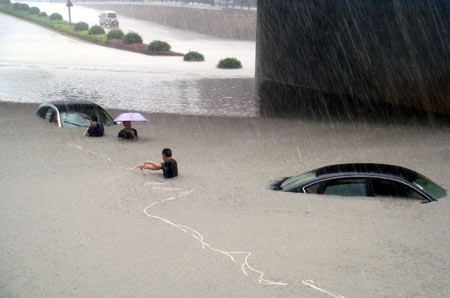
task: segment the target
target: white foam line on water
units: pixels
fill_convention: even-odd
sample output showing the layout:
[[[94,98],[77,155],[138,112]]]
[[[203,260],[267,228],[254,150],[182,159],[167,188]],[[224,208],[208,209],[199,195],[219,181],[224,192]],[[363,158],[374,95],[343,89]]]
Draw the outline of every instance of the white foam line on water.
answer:
[[[252,254],[251,252],[241,251],[226,251],[215,248],[208,243],[204,241],[204,237],[196,230],[188,226],[176,223],[168,219],[149,213],[150,209],[157,205],[160,205],[166,202],[177,200],[188,195],[194,191],[193,189],[189,190],[184,190],[180,188],[176,188],[164,187],[165,183],[148,182],[143,185],[152,185],[152,189],[167,191],[181,191],[176,195],[153,203],[146,207],[143,211],[148,217],[161,221],[191,236],[198,241],[199,241],[203,249],[209,248],[212,251],[230,258],[232,262],[237,262],[234,255],[245,255],[244,261],[241,264],[241,269],[244,275],[249,276],[248,270],[259,275],[258,282],[260,284],[278,286],[288,286],[288,284],[283,282],[269,280],[264,278],[265,273],[253,267],[249,264],[249,259]],[[127,171],[131,171],[137,169],[139,166],[127,169],[120,163],[116,161],[112,161],[108,154],[96,152],[92,150],[84,148],[82,146],[69,143],[66,143],[66,145],[73,148],[90,154],[96,156],[104,157],[109,163],[114,164],[118,167]],[[341,295],[336,295],[328,291],[315,286],[313,280],[302,280],[303,285],[316,290],[334,298],[346,298]],[[301,154],[299,148],[296,147],[301,161]],[[61,142],[59,137],[56,142]]]
[[[103,153],[96,152],[92,150],[84,148],[82,146],[69,143],[66,143],[66,145],[84,152],[86,152],[92,155],[101,157],[106,159],[109,163],[113,163],[113,162],[109,156],[107,154]],[[118,162],[114,161],[114,162],[117,166],[122,167],[122,164]]]
[[[337,298],[345,298],[344,296],[332,294],[331,292],[327,291],[316,286],[315,286],[313,281],[311,280],[305,280],[307,281],[302,281],[303,284],[314,289],[326,294],[332,297]]]
[[[248,273],[246,268],[251,271],[259,275],[258,281],[260,284],[271,285],[287,286],[287,283],[279,282],[268,280],[264,278],[265,273],[252,267],[249,263],[248,260],[252,253],[250,252],[231,252],[218,249],[214,247],[204,240],[203,235],[199,232],[191,227],[179,224],[162,217],[152,214],[149,212],[154,205],[159,205],[165,202],[176,200],[186,196],[193,192],[193,190],[183,190],[176,195],[151,204],[152,205],[147,206],[143,211],[146,215],[150,217],[164,222],[184,232],[189,234],[195,239],[199,241],[203,249],[209,248],[210,250],[228,257],[234,262],[237,260],[232,255],[240,254],[244,254],[245,256],[243,263],[241,265],[242,272],[248,277]],[[153,184],[152,188],[160,190],[167,190],[171,191],[176,190],[181,190],[178,188],[169,188],[157,186]],[[146,183],[147,186],[152,183]]]

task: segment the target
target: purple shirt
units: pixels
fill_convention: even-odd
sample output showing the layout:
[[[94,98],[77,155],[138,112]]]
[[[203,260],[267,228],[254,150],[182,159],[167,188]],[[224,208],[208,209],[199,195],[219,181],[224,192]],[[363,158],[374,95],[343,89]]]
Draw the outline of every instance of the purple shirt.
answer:
[[[103,136],[104,132],[104,128],[102,124],[102,123],[97,122],[95,123],[89,127],[87,133],[88,131],[89,136],[95,137],[99,137]]]

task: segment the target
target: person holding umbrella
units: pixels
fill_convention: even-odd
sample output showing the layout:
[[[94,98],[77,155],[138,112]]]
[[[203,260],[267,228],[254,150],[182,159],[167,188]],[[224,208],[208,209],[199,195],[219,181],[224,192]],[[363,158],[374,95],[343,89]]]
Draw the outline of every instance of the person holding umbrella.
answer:
[[[135,113],[123,113],[114,119],[114,121],[119,122],[123,122],[125,128],[121,130],[118,134],[119,139],[120,138],[137,140],[138,138],[137,130],[131,127],[131,121],[149,122],[144,116],[139,113],[133,112]]]
[[[123,123],[125,128],[122,129],[118,134],[118,138],[129,139],[137,140],[138,138],[137,130],[131,127],[131,121],[124,121]]]

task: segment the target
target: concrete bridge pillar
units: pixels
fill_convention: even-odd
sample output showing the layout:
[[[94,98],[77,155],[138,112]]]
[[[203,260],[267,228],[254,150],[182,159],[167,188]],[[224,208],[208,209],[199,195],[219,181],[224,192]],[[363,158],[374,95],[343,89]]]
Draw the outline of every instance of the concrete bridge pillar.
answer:
[[[447,0],[258,0],[256,76],[259,102],[262,114],[267,114],[303,111],[318,112],[314,109],[330,104],[337,106],[342,104],[350,105],[356,101],[373,105],[380,103],[450,114],[450,6]]]

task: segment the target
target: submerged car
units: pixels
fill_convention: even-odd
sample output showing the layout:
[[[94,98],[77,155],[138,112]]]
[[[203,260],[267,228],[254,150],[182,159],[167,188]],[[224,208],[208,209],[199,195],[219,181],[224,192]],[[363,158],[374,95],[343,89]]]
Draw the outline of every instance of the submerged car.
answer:
[[[56,124],[60,127],[88,127],[90,124],[90,119],[92,115],[96,115],[98,119],[103,125],[110,126],[116,124],[111,116],[101,107],[94,103],[86,101],[57,101],[41,104],[36,111],[36,115],[51,122]]]
[[[352,163],[327,166],[296,176],[284,178],[270,185],[269,189],[288,192],[306,193],[347,196],[397,197],[419,199],[424,203],[434,201],[447,195],[446,190],[435,183],[428,178],[414,171],[403,167],[392,165],[369,163]]]
[[[99,17],[99,22],[101,26],[103,26],[113,28],[117,28],[119,27],[119,23],[116,12],[114,11],[101,11]]]

